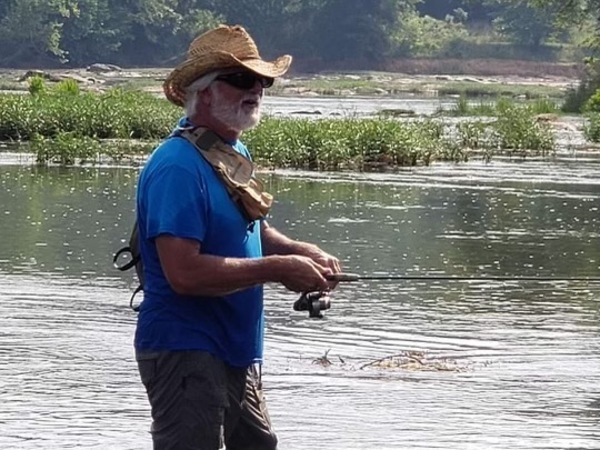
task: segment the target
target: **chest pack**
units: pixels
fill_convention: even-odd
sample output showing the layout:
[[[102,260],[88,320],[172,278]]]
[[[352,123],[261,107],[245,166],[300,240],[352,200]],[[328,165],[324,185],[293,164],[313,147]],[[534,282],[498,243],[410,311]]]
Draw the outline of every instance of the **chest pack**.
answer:
[[[246,219],[250,222],[266,217],[272,205],[273,199],[272,195],[264,191],[262,183],[255,176],[255,167],[252,161],[238,152],[230,145],[222,141],[218,135],[211,131],[204,128],[184,128],[176,131],[172,136],[186,139],[195,147],[200,154],[214,169],[225,186],[232,199]],[[113,255],[113,266],[120,271],[126,271],[134,268],[139,283],[130,299],[130,306],[134,311],[138,311],[140,304],[134,304],[135,296],[144,289],[144,283],[143,262],[141,257],[138,225],[136,220],[133,227],[127,246],[121,248]]]

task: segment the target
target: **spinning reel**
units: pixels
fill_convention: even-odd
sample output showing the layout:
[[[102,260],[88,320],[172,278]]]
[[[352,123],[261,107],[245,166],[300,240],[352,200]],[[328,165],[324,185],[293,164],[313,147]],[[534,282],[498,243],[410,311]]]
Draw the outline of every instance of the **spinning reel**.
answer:
[[[330,309],[331,305],[330,297],[327,292],[316,291],[314,292],[304,292],[299,299],[294,303],[293,308],[296,311],[309,311],[309,318],[324,318],[322,311]]]

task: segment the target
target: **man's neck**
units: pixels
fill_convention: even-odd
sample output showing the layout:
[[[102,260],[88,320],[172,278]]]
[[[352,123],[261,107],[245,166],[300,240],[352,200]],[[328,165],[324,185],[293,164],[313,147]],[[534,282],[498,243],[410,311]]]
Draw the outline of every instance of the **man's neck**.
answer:
[[[241,131],[235,130],[219,121],[211,117],[203,117],[200,115],[194,115],[188,118],[194,127],[201,127],[206,128],[212,131],[222,138],[225,141],[229,142],[233,142],[237,141],[240,137],[242,133]]]

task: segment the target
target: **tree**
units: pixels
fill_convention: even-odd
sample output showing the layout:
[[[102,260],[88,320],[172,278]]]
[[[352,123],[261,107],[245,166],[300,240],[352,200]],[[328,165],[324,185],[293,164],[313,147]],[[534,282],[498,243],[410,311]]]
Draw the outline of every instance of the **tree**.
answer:
[[[401,16],[396,30],[392,35],[394,42],[395,49],[394,56],[401,57],[411,57],[416,55],[430,57],[434,57],[439,56],[444,53],[447,47],[458,41],[466,39],[468,34],[463,23],[464,16],[457,18],[453,15],[448,17],[444,20],[440,20],[428,15],[422,16],[415,10],[406,10]],[[456,10],[455,14],[460,16],[460,12]]]
[[[295,15],[298,11],[298,0],[213,0],[210,4],[210,9],[218,13],[230,25],[238,24],[246,28],[256,42],[264,57],[271,58],[280,53],[280,49],[288,40],[290,25],[294,23]]]
[[[324,5],[319,15],[315,20],[315,27],[312,38],[313,46],[320,49],[319,56],[330,61],[380,61],[388,55],[392,47],[392,33],[398,23],[401,12],[408,7],[412,7],[415,2],[408,0],[328,0]]]
[[[499,8],[497,15],[493,20],[493,24],[500,33],[510,39],[514,42],[533,47],[538,47],[549,38],[555,36],[567,28],[565,24],[561,24],[557,19],[560,13],[560,7],[554,4],[546,4],[534,7],[529,0],[486,0],[486,3]]]
[[[198,34],[217,24],[221,20],[210,12],[197,6],[200,2],[193,0],[79,0],[80,5],[78,11],[64,23],[63,45],[67,52],[70,65],[81,66],[96,62],[110,62],[129,66],[136,65],[143,66],[170,63],[180,58],[185,52],[191,40]]]
[[[417,10],[420,15],[425,15],[430,16],[436,19],[443,20],[447,15],[451,15],[457,8],[466,9],[464,0],[448,0],[442,2],[438,0],[425,0],[417,5]]]
[[[530,0],[530,3],[537,8],[542,8],[552,6],[558,8],[559,13],[557,17],[558,22],[564,24],[574,24],[581,25],[588,21],[592,18],[596,23],[596,32],[594,36],[587,41],[590,50],[596,55],[600,49],[600,28],[598,25],[600,22],[600,0]],[[578,87],[569,91],[564,105],[563,110],[567,112],[581,112],[584,106],[591,97],[600,90],[600,61],[595,57],[589,57],[584,60],[584,70],[580,78],[580,82]]]
[[[532,6],[538,8],[544,8],[548,7],[555,8],[559,13],[558,18],[563,21],[574,23],[585,20],[588,14],[596,14],[600,11],[600,0],[528,0],[528,3]]]
[[[65,53],[60,44],[64,20],[69,17],[76,10],[77,4],[76,0],[14,0],[7,5],[4,5],[5,14],[0,21],[0,57],[4,63],[18,65],[22,61],[31,61],[46,62],[57,61],[65,57]]]
[[[106,0],[79,0],[77,9],[63,22],[62,31],[61,47],[65,50],[66,58],[70,65],[81,66],[94,62],[111,62],[119,52],[122,42],[127,39],[129,31],[125,13],[114,1]]]

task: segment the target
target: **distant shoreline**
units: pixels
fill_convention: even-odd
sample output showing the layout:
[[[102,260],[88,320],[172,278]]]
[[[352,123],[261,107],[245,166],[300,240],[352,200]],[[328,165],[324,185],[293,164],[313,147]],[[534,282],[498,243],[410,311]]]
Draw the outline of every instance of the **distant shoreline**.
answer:
[[[449,75],[482,76],[534,77],[538,78],[553,77],[575,79],[579,78],[583,72],[583,64],[572,62],[559,62],[499,59],[433,59],[421,58],[388,60],[380,63],[355,61],[351,62],[335,63],[295,58],[289,73],[292,77],[318,73],[363,72],[386,72],[410,75]],[[0,74],[10,72],[24,72],[28,70],[37,69],[52,72],[78,72],[85,69],[65,66],[61,67],[4,67],[0,67]],[[124,72],[162,72],[167,73],[173,67],[129,67],[121,66]]]
[[[386,61],[379,64],[374,69],[373,64],[347,63],[334,66],[313,61],[303,60],[294,61],[292,68],[292,73],[337,72],[375,71],[391,72],[414,75],[456,75],[487,76],[536,77],[540,78],[547,77],[554,77],[576,79],[582,75],[584,66],[580,63],[568,62],[556,62],[521,60],[495,59],[398,59]]]
[[[288,74],[269,91],[270,95],[293,96],[396,96],[409,95],[454,97],[465,95],[471,97],[492,96],[507,96],[517,98],[542,98],[546,97],[561,98],[568,89],[574,87],[580,79],[581,69],[580,65],[529,61],[489,60],[411,60],[390,61],[378,70],[363,70],[340,67],[317,70],[317,66],[304,61],[295,62]],[[28,88],[26,77],[27,72],[39,72],[50,82],[73,78],[84,90],[103,91],[112,87],[123,87],[145,91],[158,95],[162,95],[162,84],[172,67],[130,68],[98,64],[87,68],[38,69],[0,68],[0,92],[26,92]]]

